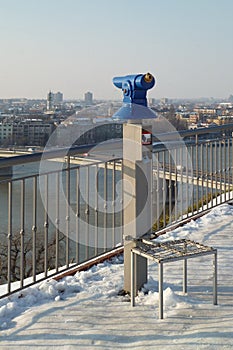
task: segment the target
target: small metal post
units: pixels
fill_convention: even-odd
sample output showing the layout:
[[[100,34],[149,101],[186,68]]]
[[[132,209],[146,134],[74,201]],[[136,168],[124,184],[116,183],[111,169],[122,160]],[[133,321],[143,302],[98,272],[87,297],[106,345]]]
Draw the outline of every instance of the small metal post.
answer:
[[[204,163],[203,148],[203,144],[200,145],[201,149],[201,158],[200,162],[201,162],[200,166],[201,176],[201,210],[203,210],[204,202]]]
[[[211,207],[213,207],[213,142],[210,142],[210,168],[211,184]]]
[[[60,211],[59,200],[60,196],[59,195],[60,177],[60,173],[57,173],[56,176],[56,228],[55,232],[56,236],[56,241],[55,252],[56,250],[55,259],[55,264],[56,272],[58,272],[59,266],[59,229]]]
[[[158,265],[159,271],[159,318],[162,319],[163,319],[163,263],[161,262],[160,261]]]
[[[8,184],[8,254],[8,262],[7,281],[7,285],[8,283],[7,290],[9,294],[11,291],[11,277],[12,273],[11,268],[11,258],[12,250],[11,252],[12,246],[12,210],[13,212],[12,203],[12,182],[11,180]]]
[[[228,139],[228,192],[229,196],[228,199],[232,198],[231,197],[230,185],[231,183],[231,173],[230,175],[231,169],[231,148],[232,150],[230,139]]]
[[[86,200],[85,219],[86,226],[85,243],[85,258],[88,259],[89,259],[89,239],[90,231],[89,233],[90,210],[90,206],[89,208],[90,202],[89,194],[90,190],[89,188],[90,186],[90,173],[89,171],[90,169],[88,165],[85,170],[86,170],[86,191]]]
[[[69,267],[70,257],[70,236],[69,238],[70,232],[70,156],[67,157],[66,180],[66,265],[67,269]]]
[[[20,203],[21,209],[21,231],[20,229],[21,242],[20,265],[20,288],[23,288],[24,284],[25,266],[24,252],[25,248],[24,236],[25,234],[25,179],[22,179],[21,182],[21,205]]]
[[[99,205],[98,199],[99,193],[99,170],[98,163],[95,167],[95,215],[94,213],[95,219],[95,255],[99,254],[98,253],[98,236],[99,218],[99,213],[98,215]]]
[[[195,167],[195,146],[191,146],[190,153],[191,160],[192,164],[191,177],[191,184],[190,195],[190,199],[192,202],[191,206],[192,204],[193,213],[194,213],[195,205],[196,203],[196,210],[198,213],[198,200],[197,202],[198,194],[198,176],[196,173],[197,181],[197,186],[194,185]],[[187,169],[188,171],[188,168]]]
[[[168,201],[169,201],[168,205],[169,219],[169,223],[173,222],[172,221],[172,178],[171,180],[172,175],[171,160],[171,154],[169,151],[168,158],[169,175],[168,186]]]
[[[121,240],[122,245],[124,241],[123,238],[124,217],[123,213],[124,203],[124,192],[123,181],[124,177],[123,170],[123,160],[121,160],[121,164],[122,170],[120,173],[120,177],[119,182],[121,183],[120,188],[120,192],[119,192],[121,197],[120,204],[120,220]]]
[[[217,150],[217,144],[216,140],[214,144],[215,146],[214,158],[215,162],[215,196],[217,196],[218,192],[218,174],[217,176],[218,172],[218,165]],[[217,205],[217,200],[216,198],[215,205],[216,207]]]
[[[133,251],[131,251],[131,306],[134,307],[135,305],[135,256]]]
[[[217,305],[217,250],[214,254],[213,265],[213,304],[216,305]]]
[[[44,197],[45,195],[44,200],[45,201],[44,208],[44,274],[46,279],[48,275],[48,224],[48,183],[48,174],[46,174],[45,177],[45,187],[44,192],[45,190]]]
[[[108,227],[107,229],[108,223],[107,205],[108,197],[108,188],[107,184],[108,178],[108,164],[109,163],[105,162],[104,169],[104,195],[103,193],[104,199],[104,209],[103,207],[104,215],[103,222],[104,228],[103,233],[104,231],[104,243],[103,241],[104,247],[104,251],[107,251],[107,243]]]
[[[115,209],[116,191],[116,165],[115,161],[113,161],[112,178],[112,247],[115,247],[116,241],[116,232],[115,228],[116,226]]]
[[[206,189],[205,193],[206,199],[206,205],[207,209],[209,206],[208,195],[209,191],[208,193],[209,185],[208,185],[209,169],[209,147],[207,146],[209,146],[207,143],[206,148],[206,156],[204,170],[204,176],[206,176]]]
[[[163,222],[162,227],[164,228],[166,225],[166,190],[167,192],[166,183],[166,173],[165,175],[166,169],[165,170],[166,165],[166,161],[165,152],[164,150],[162,153],[163,160],[162,158],[163,170],[163,174],[162,185],[163,201],[162,206],[163,204]]]
[[[227,182],[226,175],[227,164],[226,163],[226,144],[227,140],[225,138],[224,143],[224,161],[223,159],[224,163],[224,202],[226,202],[227,198],[226,194],[227,190],[226,183]]]
[[[185,166],[184,172],[186,173],[186,197],[185,199],[187,209],[189,206],[189,180],[188,171],[189,167],[188,160],[188,150],[186,150],[185,153],[186,157]],[[193,206],[191,206],[192,213],[193,215]],[[187,218],[188,216],[188,209],[187,211]]]
[[[220,193],[222,193],[222,181],[223,166],[222,162],[223,164],[222,155],[222,150],[221,141],[219,144],[219,179]],[[220,198],[220,202],[222,205],[223,201],[223,197],[221,194]]]
[[[177,206],[178,200],[177,196],[178,188],[177,171],[177,166],[175,166],[175,184],[174,183],[175,189],[174,188],[175,196],[175,221],[177,221],[178,215],[178,204]],[[175,165],[177,164],[177,148],[175,148],[174,161]]]
[[[183,293],[186,294],[187,292],[187,259],[184,259],[183,262]]]
[[[79,251],[79,245],[80,227],[80,169],[78,166],[76,174],[76,263],[79,263],[79,256],[80,258]]]
[[[36,175],[33,179],[33,217],[32,236],[32,255],[33,253],[32,260],[32,268],[33,282],[37,281],[36,280],[36,241],[37,223],[37,179]]]
[[[199,170],[199,153],[198,138],[198,134],[196,134],[195,151],[195,171],[197,179],[197,183],[196,200],[197,212],[199,212],[199,173],[200,175]]]
[[[183,161],[183,149],[181,146],[180,151],[180,163],[181,167],[180,178],[181,182],[180,180],[180,191],[181,205],[181,209],[180,207],[181,212],[181,216],[183,216],[183,197],[184,199],[183,190],[183,171],[182,167]]]

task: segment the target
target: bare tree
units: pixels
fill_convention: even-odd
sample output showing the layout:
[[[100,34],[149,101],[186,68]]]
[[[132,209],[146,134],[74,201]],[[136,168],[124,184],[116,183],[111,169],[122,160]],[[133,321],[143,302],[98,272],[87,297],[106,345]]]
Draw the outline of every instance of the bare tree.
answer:
[[[11,259],[11,281],[15,281],[20,280],[21,266],[21,257],[23,253],[23,278],[26,278],[32,276],[33,266],[33,254],[35,254],[36,268],[36,274],[40,273],[44,271],[45,261],[45,246],[44,233],[39,231],[36,235],[36,248],[33,252],[33,239],[31,235],[29,237],[25,235],[23,241],[23,246],[22,243],[22,238],[20,233],[17,233],[12,236],[10,245]],[[56,257],[56,248],[58,244],[59,250],[59,256],[61,257],[59,260],[59,265],[61,266],[65,264],[64,257],[65,246],[64,239],[64,235],[59,234],[58,241],[55,234],[56,233],[48,235],[47,254],[47,263],[48,269],[52,269],[55,267]],[[0,238],[1,242],[0,247],[0,266],[1,276],[0,283],[2,284],[7,282],[8,270],[8,243],[9,245],[8,237],[6,233],[0,233]]]

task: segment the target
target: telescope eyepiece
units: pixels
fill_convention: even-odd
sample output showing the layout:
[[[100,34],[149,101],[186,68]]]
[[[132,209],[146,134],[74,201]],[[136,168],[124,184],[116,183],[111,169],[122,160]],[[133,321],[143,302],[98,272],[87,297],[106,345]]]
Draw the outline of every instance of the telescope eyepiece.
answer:
[[[144,77],[144,81],[147,83],[151,83],[153,79],[152,73],[151,75],[149,72],[145,74]]]

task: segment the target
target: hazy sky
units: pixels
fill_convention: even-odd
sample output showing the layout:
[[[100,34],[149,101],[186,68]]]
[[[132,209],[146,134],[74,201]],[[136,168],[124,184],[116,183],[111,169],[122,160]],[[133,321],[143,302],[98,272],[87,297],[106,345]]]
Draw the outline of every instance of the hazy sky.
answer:
[[[156,76],[157,84],[150,93],[150,97],[228,97],[233,91],[233,0],[88,0],[0,0],[0,98],[18,97],[45,98],[48,90],[63,92],[65,98],[83,98],[83,93],[89,90],[93,92],[96,99],[120,98],[122,93],[112,85],[112,77],[125,74],[150,72]]]

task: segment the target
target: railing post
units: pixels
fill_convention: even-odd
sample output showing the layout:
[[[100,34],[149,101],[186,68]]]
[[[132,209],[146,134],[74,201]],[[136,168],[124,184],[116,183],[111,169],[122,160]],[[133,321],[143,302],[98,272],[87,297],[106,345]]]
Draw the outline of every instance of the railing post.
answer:
[[[216,305],[217,305],[217,250],[214,254],[213,265],[213,304]]]
[[[67,165],[66,170],[67,168],[66,175],[66,266],[68,269],[70,262],[70,156],[67,156]]]
[[[49,190],[49,182],[48,174],[46,174],[45,177],[45,185],[44,194],[45,198],[44,209],[44,274],[46,279],[48,275],[48,228],[49,224],[48,223],[49,219],[48,212],[48,206],[49,194],[48,196]]]
[[[60,198],[59,194],[60,178],[60,173],[57,173],[56,176],[56,234],[55,232],[56,238],[56,243],[55,252],[56,250],[55,259],[55,264],[56,272],[58,272],[59,268],[59,236],[60,214],[59,198]]]
[[[11,180],[8,184],[8,263],[8,270],[7,274],[8,292],[9,294],[11,291],[11,287],[12,273],[11,268],[12,242],[12,183]]]
[[[163,319],[163,263],[160,261],[158,265],[158,269],[159,275],[158,280],[159,278],[159,319]]]
[[[20,247],[21,245],[20,262],[20,288],[23,288],[24,284],[25,270],[26,266],[25,265],[25,258],[24,254],[25,246],[24,238],[25,234],[25,180],[21,180],[21,227],[20,234],[21,240]]]
[[[135,255],[133,251],[131,251],[131,305],[132,307],[135,306],[135,272],[134,274],[135,270]]]
[[[36,282],[36,271],[37,273],[36,264],[36,241],[37,223],[37,177],[36,175],[33,179],[33,212],[32,217],[33,217],[32,236],[32,268],[33,282]]]
[[[187,259],[184,259],[183,262],[183,293],[186,294],[187,292]]]

